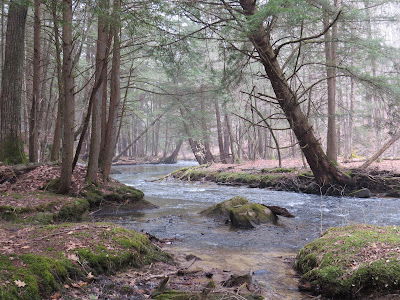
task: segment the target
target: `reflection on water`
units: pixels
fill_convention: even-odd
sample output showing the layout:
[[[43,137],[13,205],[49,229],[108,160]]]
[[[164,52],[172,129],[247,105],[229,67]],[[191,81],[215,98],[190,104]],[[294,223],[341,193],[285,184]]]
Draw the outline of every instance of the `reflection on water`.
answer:
[[[121,225],[140,231],[145,231],[162,238],[173,238],[177,240],[170,246],[176,250],[182,250],[205,258],[211,265],[247,273],[251,268],[255,273],[255,277],[266,289],[282,295],[282,299],[300,299],[304,296],[297,292],[296,282],[289,264],[284,261],[286,257],[295,255],[297,251],[307,243],[315,239],[326,229],[333,226],[341,226],[356,223],[365,223],[381,225],[400,225],[400,221],[397,211],[400,204],[400,199],[368,199],[325,197],[313,195],[291,193],[241,187],[228,187],[209,183],[165,181],[159,182],[154,180],[177,169],[195,164],[191,162],[181,162],[175,165],[154,165],[120,166],[114,168],[122,173],[113,175],[114,179],[143,190],[146,199],[160,208],[132,215],[118,215],[110,220]],[[250,201],[271,205],[278,205],[286,208],[297,217],[293,219],[280,218],[276,225],[269,224],[261,226],[255,230],[233,230],[227,225],[215,223],[199,216],[198,212],[212,205],[238,195],[246,196]]]

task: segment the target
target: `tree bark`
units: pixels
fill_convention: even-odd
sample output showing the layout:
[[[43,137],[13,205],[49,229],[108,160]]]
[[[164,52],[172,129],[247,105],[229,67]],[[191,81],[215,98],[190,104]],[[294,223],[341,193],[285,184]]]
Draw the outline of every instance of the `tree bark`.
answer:
[[[338,152],[337,149],[336,114],[336,69],[337,43],[337,21],[332,26],[332,28],[325,33],[325,51],[326,65],[327,81],[328,103],[328,119],[327,142],[327,156],[329,160],[335,163],[337,162],[337,156]],[[324,28],[328,28],[326,27],[329,26],[329,16],[327,11],[324,11]],[[335,0],[335,7],[339,6],[337,0]]]
[[[25,158],[21,135],[21,107],[22,85],[23,73],[24,51],[25,28],[27,13],[27,6],[23,4],[19,4],[19,1],[11,1],[9,5],[6,35],[5,56],[2,77],[2,81],[0,101],[0,160],[8,164],[16,164],[24,162]]]
[[[41,62],[41,10],[40,8],[41,4],[41,0],[34,0],[34,46],[33,69],[33,93],[31,111],[30,115],[29,138],[29,162],[38,162],[38,138],[39,118],[38,120],[39,111],[41,68],[40,64]]]
[[[225,119],[227,130],[229,136],[230,144],[232,155],[232,163],[240,163],[240,159],[238,153],[239,149],[237,146],[236,139],[233,133],[232,124],[228,111],[225,114]]]
[[[88,167],[86,177],[87,182],[97,183],[97,174],[99,170],[99,159],[101,143],[101,104],[103,91],[100,85],[94,95],[92,107],[92,119],[91,136],[89,154]],[[95,85],[98,81],[101,86],[104,79],[105,72],[102,71],[105,69],[107,50],[107,44],[108,36],[106,32],[105,20],[107,11],[107,0],[99,0],[99,6],[102,11],[98,16],[98,36],[96,54]]]
[[[102,171],[104,179],[108,179],[111,170],[111,166],[116,144],[117,130],[117,119],[121,96],[120,85],[120,19],[119,15],[120,15],[121,4],[120,0],[113,0],[113,17],[112,32],[114,41],[113,48],[113,52],[111,76],[109,115],[107,124],[104,157],[104,162]]]
[[[200,101],[202,114],[201,117],[201,122],[203,134],[203,142],[205,150],[205,155],[207,162],[213,162],[214,158],[211,152],[210,145],[210,137],[208,133],[208,129],[207,127],[205,114],[206,114],[205,106],[204,91],[204,87],[205,86],[201,85],[201,97]]]
[[[220,156],[220,160],[222,163],[226,163],[226,158],[224,148],[223,136],[221,120],[221,115],[218,100],[216,97],[214,102],[216,117],[217,127],[218,143]]]
[[[306,117],[302,111],[295,92],[291,89],[277,59],[274,49],[269,40],[270,33],[264,28],[263,23],[247,35],[259,54],[260,60],[270,81],[275,94],[281,108],[285,114],[291,128],[294,132],[301,148],[304,154],[318,184],[325,184],[334,183],[345,184],[349,182],[348,177],[337,169],[329,160],[322,149],[320,142],[315,136],[311,127]],[[254,0],[241,0],[240,2],[245,14],[249,16],[254,14],[256,10],[256,5]]]
[[[165,158],[160,160],[159,163],[172,164],[176,163],[177,162],[177,158],[180,150],[183,143],[183,142],[181,139],[176,146],[174,150],[171,155]]]
[[[63,0],[63,26],[62,30],[63,42],[63,77],[64,95],[62,120],[63,128],[62,153],[61,175],[58,193],[67,193],[70,187],[72,178],[72,170],[74,143],[74,87],[73,64],[73,53],[72,22],[73,18],[72,5],[72,0]]]
[[[57,0],[52,0],[52,10],[53,22],[54,36],[56,51],[56,58],[57,78],[59,94],[57,108],[57,114],[56,121],[53,138],[53,142],[50,159],[52,161],[58,161],[59,157],[61,142],[62,111],[63,109],[64,95],[63,78],[61,56],[61,52],[59,32],[58,24],[57,11]]]
[[[190,131],[188,123],[185,117],[184,109],[180,107],[180,112],[183,120],[183,124],[185,132],[188,137],[188,141],[194,155],[197,161],[200,165],[205,164],[207,163],[204,146],[199,142],[193,139],[190,135]]]

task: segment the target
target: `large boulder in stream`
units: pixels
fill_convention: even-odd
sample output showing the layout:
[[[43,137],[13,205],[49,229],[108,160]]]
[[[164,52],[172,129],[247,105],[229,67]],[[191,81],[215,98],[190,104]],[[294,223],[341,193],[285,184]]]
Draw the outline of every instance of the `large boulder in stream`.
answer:
[[[265,223],[271,223],[276,222],[277,218],[276,214],[267,207],[263,205],[254,203],[250,203],[247,198],[238,196],[237,196],[225,201],[217,204],[205,210],[200,213],[201,215],[211,217],[219,221],[230,221],[233,226],[240,228],[254,228],[258,225]]]

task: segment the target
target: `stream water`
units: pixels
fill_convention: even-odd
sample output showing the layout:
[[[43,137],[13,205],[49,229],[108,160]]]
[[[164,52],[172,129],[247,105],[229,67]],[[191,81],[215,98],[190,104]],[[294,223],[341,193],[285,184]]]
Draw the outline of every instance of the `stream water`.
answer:
[[[101,219],[111,221],[135,230],[148,232],[160,238],[175,238],[169,247],[173,250],[196,255],[203,259],[203,264],[224,269],[233,270],[238,273],[246,273],[252,270],[255,278],[263,288],[277,296],[273,299],[306,299],[307,296],[298,292],[295,274],[286,259],[294,256],[306,244],[315,239],[326,229],[333,226],[342,226],[357,223],[364,223],[380,225],[400,225],[398,210],[400,206],[400,199],[386,199],[372,198],[368,199],[325,197],[320,196],[242,187],[232,187],[200,182],[158,181],[154,180],[177,169],[196,164],[183,161],[173,165],[150,165],[118,166],[114,168],[122,174],[114,174],[113,178],[125,184],[136,187],[144,192],[146,199],[159,207],[137,213],[125,212],[97,215]],[[277,224],[263,225],[254,230],[233,230],[227,225],[219,224],[199,216],[198,212],[212,205],[238,195],[246,196],[250,201],[287,208],[296,218],[280,218]]]

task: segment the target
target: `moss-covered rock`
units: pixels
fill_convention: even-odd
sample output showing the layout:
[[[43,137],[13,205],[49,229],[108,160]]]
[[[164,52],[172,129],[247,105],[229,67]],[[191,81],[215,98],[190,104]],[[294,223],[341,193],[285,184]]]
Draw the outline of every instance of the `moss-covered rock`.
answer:
[[[298,255],[294,266],[302,274],[300,286],[304,289],[336,299],[355,298],[371,293],[386,294],[396,291],[400,288],[400,263],[399,259],[400,229],[394,226],[384,227],[365,225],[350,226],[330,229],[320,238],[310,243],[303,248]]]
[[[263,205],[254,203],[250,203],[246,197],[236,196],[228,200],[217,204],[199,213],[202,214],[201,215],[214,218],[218,221],[223,221],[230,220],[231,224],[236,227],[241,228],[254,228],[258,225],[265,223],[274,222],[277,220],[277,216],[269,209]]]
[[[254,228],[258,225],[265,223],[272,223],[277,221],[277,216],[268,208],[260,204],[252,203],[248,203],[238,207],[232,207],[229,212],[229,217],[233,226],[240,228]]]
[[[207,209],[200,212],[201,215],[209,217],[214,218],[221,221],[229,219],[229,214],[230,210],[234,207],[238,207],[248,203],[248,199],[244,197],[238,196],[236,196],[232,198],[223,202],[217,204]]]

